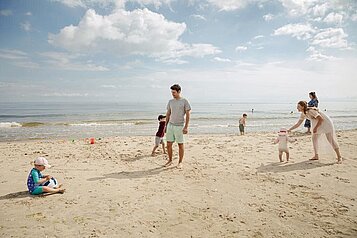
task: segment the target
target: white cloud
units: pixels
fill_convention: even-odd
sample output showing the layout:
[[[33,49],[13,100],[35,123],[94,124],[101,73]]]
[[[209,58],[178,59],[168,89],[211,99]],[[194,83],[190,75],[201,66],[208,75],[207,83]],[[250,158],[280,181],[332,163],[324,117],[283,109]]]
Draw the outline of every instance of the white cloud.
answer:
[[[204,16],[195,14],[191,15],[192,18],[193,16],[193,18],[206,21],[207,20]]]
[[[90,61],[85,62],[81,62],[79,54],[70,54],[59,52],[44,52],[40,54],[40,55],[47,58],[45,62],[53,66],[57,69],[67,70],[80,71],[108,71],[109,69],[105,67],[96,65],[94,64]]]
[[[120,9],[124,9],[125,7],[125,3],[128,2],[133,2],[137,3],[142,6],[152,5],[153,6],[157,9],[163,5],[167,5],[170,6],[170,3],[174,0],[52,0],[52,1],[61,3],[69,7],[74,8],[76,7],[89,8],[97,6],[106,7],[111,6],[115,6],[115,8]]]
[[[13,60],[21,60],[26,59],[28,58],[27,53],[26,53],[22,51],[16,50],[0,49],[0,58],[4,59]]]
[[[214,57],[213,61],[218,62],[231,62],[231,60],[226,58]]]
[[[8,61],[10,61],[10,63],[18,67],[25,68],[30,68],[34,69],[35,68],[39,68],[39,66],[38,64],[33,62],[29,59],[28,54],[22,51],[16,50],[0,49],[0,59],[4,59]]]
[[[77,7],[86,7],[85,3],[83,2],[85,1],[79,0],[51,0],[54,2],[58,2],[63,4],[67,6],[72,8]]]
[[[30,12],[26,12],[25,15],[28,16],[32,16],[32,13]]]
[[[235,49],[235,51],[241,51],[239,52],[246,51],[248,48],[245,46],[237,46]]]
[[[351,17],[352,22],[353,21],[357,21],[357,12],[355,15],[354,13]]]
[[[112,89],[118,88],[114,85],[102,85],[99,87],[104,88],[114,88]]]
[[[3,16],[9,16],[13,14],[11,10],[5,9],[4,10],[0,10],[0,15]]]
[[[179,59],[175,58],[177,59],[164,59],[160,60],[164,63],[169,64],[178,64],[178,65],[190,63],[188,61]]]
[[[310,24],[288,24],[274,31],[273,35],[277,36],[282,35],[290,35],[300,40],[305,40],[311,38],[312,36],[316,31]]]
[[[315,47],[311,46],[306,51],[310,53],[309,58],[306,60],[311,61],[316,61],[333,60],[337,60],[337,58],[336,57],[324,55],[322,52],[318,51]]]
[[[328,48],[346,48],[348,47],[347,40],[345,39],[348,35],[346,34],[342,28],[328,28],[323,30],[319,33],[315,35],[313,39],[311,44],[313,45],[317,45],[321,47]]]
[[[238,9],[242,9],[246,7],[247,5],[252,4],[253,4],[261,2],[265,2],[262,0],[207,0],[208,2],[216,7],[221,11],[233,11]]]
[[[328,3],[326,3],[319,5],[314,5],[316,6],[312,7],[312,14],[317,17],[321,17],[325,16],[326,12],[330,9],[330,7]]]
[[[258,35],[252,38],[255,40],[260,39],[265,37],[262,35]]]
[[[337,24],[341,24],[343,20],[343,16],[341,14],[337,13],[334,13],[332,12],[330,13],[325,17],[323,21],[327,23]]]
[[[127,0],[129,3],[129,1],[132,2],[136,2],[143,6],[150,5],[152,5],[156,7],[154,8],[158,8],[162,6],[163,5],[171,5],[169,4],[173,1],[171,0]]]
[[[311,9],[314,5],[315,7],[319,0],[279,0],[286,9],[291,16],[299,16],[307,14]]]
[[[90,9],[86,13],[77,26],[70,25],[62,29],[57,35],[49,34],[49,43],[66,49],[75,52],[102,52],[111,53],[119,55],[145,55],[151,57],[164,59],[175,58],[187,56],[200,57],[215,54],[221,51],[210,44],[194,44],[190,45],[182,42],[179,39],[186,29],[186,24],[167,21],[163,15],[155,13],[147,9],[137,9],[133,11],[127,11],[119,9],[107,16],[98,15],[95,11]]]
[[[40,67],[39,64],[29,61],[18,61],[13,63],[15,66],[25,68],[36,69]]]
[[[26,22],[20,23],[20,27],[25,31],[27,32],[31,31],[32,28],[30,23],[27,21]]]
[[[55,92],[51,93],[46,93],[41,95],[41,96],[46,97],[87,97],[90,95],[87,93],[74,93],[58,92]]]
[[[265,21],[269,21],[273,20],[274,16],[275,15],[269,14],[265,15],[263,17]]]

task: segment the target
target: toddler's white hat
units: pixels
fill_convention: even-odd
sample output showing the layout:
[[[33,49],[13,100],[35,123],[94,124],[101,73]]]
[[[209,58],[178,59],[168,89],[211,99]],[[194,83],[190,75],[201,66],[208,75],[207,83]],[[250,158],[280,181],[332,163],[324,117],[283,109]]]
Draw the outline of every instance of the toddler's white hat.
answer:
[[[287,129],[285,128],[280,128],[280,130],[278,134],[281,135],[285,135],[287,133]]]
[[[37,157],[34,162],[35,165],[42,165],[48,168],[52,167],[51,166],[51,164],[50,166],[46,158],[42,157]]]

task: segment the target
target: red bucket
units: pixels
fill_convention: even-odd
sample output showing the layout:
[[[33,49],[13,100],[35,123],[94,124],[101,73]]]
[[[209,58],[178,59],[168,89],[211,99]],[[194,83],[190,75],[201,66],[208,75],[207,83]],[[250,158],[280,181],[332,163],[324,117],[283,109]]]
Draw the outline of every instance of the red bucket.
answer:
[[[94,144],[95,142],[95,138],[90,138],[89,142],[91,143],[89,144]]]

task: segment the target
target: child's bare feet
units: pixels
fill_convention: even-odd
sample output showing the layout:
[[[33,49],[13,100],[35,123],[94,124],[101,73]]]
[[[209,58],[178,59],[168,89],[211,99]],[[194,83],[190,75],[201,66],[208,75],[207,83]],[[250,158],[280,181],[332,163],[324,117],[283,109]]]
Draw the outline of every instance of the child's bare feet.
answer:
[[[64,185],[62,184],[57,185],[59,186],[53,187],[56,188],[60,188]]]
[[[178,169],[182,169],[183,167],[182,163],[178,163],[177,167]]]
[[[154,157],[155,157],[155,153],[152,153],[151,156]]]
[[[59,193],[63,194],[65,191],[65,189],[59,189],[58,192]]]
[[[340,158],[337,158],[337,164],[341,164],[342,162],[342,157],[338,157]]]

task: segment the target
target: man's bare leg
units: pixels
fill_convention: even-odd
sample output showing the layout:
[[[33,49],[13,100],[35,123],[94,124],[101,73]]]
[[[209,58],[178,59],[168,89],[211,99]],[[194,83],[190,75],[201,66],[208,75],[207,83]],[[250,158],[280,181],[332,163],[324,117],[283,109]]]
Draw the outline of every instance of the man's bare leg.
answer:
[[[177,166],[178,168],[182,168],[182,163],[184,155],[184,145],[183,143],[179,143],[178,145],[179,149],[179,162]]]
[[[168,156],[168,160],[166,164],[164,165],[165,167],[171,165],[172,163],[172,146],[173,142],[167,142],[167,148]]]

